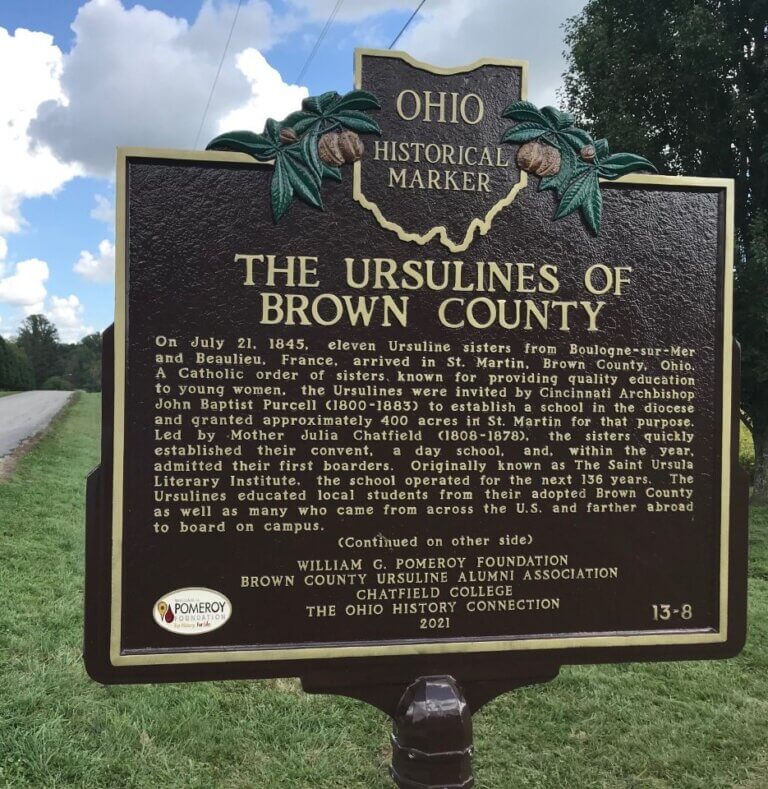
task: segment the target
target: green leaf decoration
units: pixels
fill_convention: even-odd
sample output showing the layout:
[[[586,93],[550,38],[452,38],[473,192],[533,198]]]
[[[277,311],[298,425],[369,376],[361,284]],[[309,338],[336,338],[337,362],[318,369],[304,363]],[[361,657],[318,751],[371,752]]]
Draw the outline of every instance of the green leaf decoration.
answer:
[[[607,157],[609,154],[609,146],[608,142],[604,137],[595,141],[594,144],[596,151],[597,160],[600,161]]]
[[[342,181],[342,177],[340,168],[335,166],[329,165],[324,162],[322,164],[322,171],[321,178],[329,178],[336,181],[340,182]]]
[[[232,131],[218,136],[209,142],[205,149],[239,152],[245,153],[262,162],[272,160],[275,156],[277,149],[276,144],[264,134],[258,134],[248,131]]]
[[[296,195],[305,202],[317,208],[322,209],[322,201],[320,193],[320,179],[310,168],[296,159],[289,157],[285,157],[281,160],[286,164],[286,170],[289,181]]]
[[[374,95],[368,92],[361,90],[354,90],[341,97],[334,106],[334,112],[350,110],[361,110],[380,109],[380,104]]]
[[[345,110],[338,112],[334,111],[332,118],[340,125],[348,129],[364,134],[380,134],[381,132],[378,123],[363,112],[356,110]]]
[[[602,217],[603,200],[598,178],[597,172],[593,170],[587,177],[589,184],[586,196],[584,198],[581,205],[581,212],[588,226],[593,233],[597,234],[601,225]]]
[[[519,143],[524,143],[538,138],[547,133],[548,129],[539,125],[534,122],[522,122],[507,130],[502,137],[502,142]]]
[[[599,231],[602,215],[602,196],[599,185],[597,168],[590,167],[572,180],[568,187],[563,194],[560,204],[555,214],[555,219],[560,219],[580,209],[588,226],[595,234]]]
[[[301,135],[315,124],[317,120],[317,115],[313,113],[305,111],[297,111],[288,115],[280,125],[284,128],[292,128],[297,135]]]
[[[615,180],[626,174],[641,170],[645,170],[656,173],[656,169],[651,162],[644,157],[629,153],[617,153],[600,160],[598,167],[601,176],[609,180]]]
[[[569,113],[561,111],[554,107],[550,106],[546,106],[541,109],[542,115],[546,118],[553,129],[559,130],[564,129],[574,124],[574,117]]]
[[[278,222],[287,211],[292,201],[294,195],[294,191],[289,179],[284,157],[279,157],[275,164],[275,168],[271,182],[271,199],[274,222]]]
[[[322,177],[322,162],[319,156],[318,147],[318,139],[316,135],[307,134],[297,143],[301,152],[302,158],[314,174],[319,184]]]
[[[270,187],[271,203],[274,221],[278,222],[286,213],[295,197],[323,211],[321,188],[323,179],[342,181],[341,169],[327,164],[320,159],[318,147],[319,139],[323,134],[342,128],[360,134],[381,134],[379,124],[365,112],[381,107],[374,94],[361,90],[353,90],[343,96],[333,91],[304,99],[300,110],[291,113],[281,122],[269,118],[261,135],[251,131],[231,132],[218,136],[208,144],[207,149],[227,150],[245,153],[262,162],[274,162],[274,167]],[[280,134],[290,129],[292,134],[284,133],[282,140]]]
[[[588,228],[597,235],[602,224],[603,202],[600,179],[615,180],[629,173],[640,170],[657,171],[651,162],[641,156],[629,153],[611,154],[608,141],[603,138],[596,140],[586,130],[578,128],[571,114],[550,106],[539,108],[526,100],[511,103],[503,112],[501,116],[517,122],[502,135],[502,142],[516,144],[551,145],[560,151],[560,167],[558,173],[540,177],[538,191],[553,190],[560,201],[553,218],[560,219],[576,211],[580,211]],[[541,162],[541,157],[531,157],[531,172],[537,176],[535,161]]]
[[[554,190],[559,198],[563,193],[572,179],[581,172],[587,169],[588,165],[576,156],[571,147],[567,145],[560,148],[561,158],[561,169],[557,174],[550,176],[543,177],[540,181],[539,186],[539,191]]]
[[[309,112],[322,116],[329,109],[341,98],[337,92],[332,91],[324,93],[319,96],[309,97],[303,100],[302,104],[302,108]]]
[[[571,181],[563,195],[555,215],[555,219],[564,218],[581,207],[588,194],[592,177],[592,173],[585,171]]]
[[[574,127],[570,127],[558,131],[558,136],[566,141],[573,147],[576,152],[580,152],[584,146],[593,145],[594,141],[591,135],[587,132],[581,129]]]
[[[525,122],[538,123],[541,128],[555,128],[550,126],[547,119],[542,112],[533,103],[526,101],[518,101],[509,105],[502,113],[502,117],[509,118],[518,122]]]
[[[267,138],[273,142],[276,146],[280,145],[279,133],[281,128],[281,124],[272,118],[268,118],[265,125],[264,134]]]
[[[373,94],[360,90],[354,90],[342,96],[332,91],[316,97],[309,97],[302,102],[302,110],[290,114],[282,123],[283,128],[291,127],[298,136],[308,132],[321,133],[341,127],[350,129],[362,134],[380,134],[380,128],[377,122],[366,114],[364,110],[380,108],[379,102]]]

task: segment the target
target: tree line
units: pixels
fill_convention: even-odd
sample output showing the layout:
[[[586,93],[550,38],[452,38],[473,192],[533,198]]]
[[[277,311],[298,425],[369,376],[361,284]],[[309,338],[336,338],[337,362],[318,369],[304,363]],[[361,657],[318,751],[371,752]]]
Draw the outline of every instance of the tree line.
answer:
[[[567,67],[564,96],[569,109],[599,137],[609,137],[619,149],[634,151],[653,161],[663,173],[731,177],[736,185],[735,333],[741,345],[741,415],[752,433],[755,447],[754,499],[768,502],[768,3],[762,0],[588,0],[581,12],[566,23]]]
[[[55,326],[45,316],[37,314],[27,317],[21,325],[16,337],[10,340],[0,338],[0,391],[19,391],[33,389],[43,389],[101,391],[101,337],[99,333],[90,334],[76,343],[61,343]]]

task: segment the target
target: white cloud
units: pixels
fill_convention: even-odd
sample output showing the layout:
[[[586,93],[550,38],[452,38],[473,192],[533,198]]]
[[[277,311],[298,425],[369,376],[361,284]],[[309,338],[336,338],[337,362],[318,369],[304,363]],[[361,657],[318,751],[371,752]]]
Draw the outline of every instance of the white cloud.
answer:
[[[0,235],[20,231],[23,222],[19,209],[22,199],[53,193],[78,172],[76,167],[60,163],[45,145],[32,145],[28,131],[41,103],[48,101],[54,106],[61,106],[66,102],[59,80],[62,68],[62,54],[50,35],[18,29],[13,36],[5,29],[0,27],[0,74],[5,75],[0,82]]]
[[[109,177],[112,173],[116,146],[130,145],[187,148],[192,147],[236,8],[234,0],[204,3],[194,23],[135,5],[127,10],[119,0],[90,0],[80,8],[72,25],[76,44],[65,57],[61,83],[69,105],[56,100],[43,105],[32,129],[36,138],[48,144],[62,161],[81,163],[89,174]],[[265,51],[292,23],[286,18],[277,19],[265,0],[250,0],[242,4],[228,54],[219,77],[198,147],[202,147],[218,132],[218,119],[252,102],[251,77],[237,67],[238,53],[250,47]],[[262,95],[264,113],[276,115],[285,104],[279,85],[276,94]]]
[[[309,95],[307,88],[285,83],[277,70],[272,67],[258,50],[250,48],[239,54],[236,60],[237,67],[247,79],[251,87],[251,97],[246,104],[232,111],[219,120],[219,132],[241,129],[261,130],[268,117],[281,119],[300,107],[301,101]]]
[[[562,53],[564,47],[562,25],[567,18],[579,12],[584,6],[584,0],[475,0],[471,3],[464,0],[431,0],[399,41],[397,47],[435,65],[461,65],[488,56],[509,58],[529,61],[529,99],[540,105],[558,103],[556,91],[560,86],[565,63]]]
[[[6,258],[8,250],[7,241],[0,235],[0,262]]]
[[[45,298],[47,294],[45,283],[49,277],[49,269],[46,262],[38,259],[30,259],[16,263],[11,274],[0,278],[0,302],[19,307],[28,315],[42,312]]]
[[[112,282],[114,278],[115,258],[115,246],[107,239],[100,241],[97,256],[86,250],[81,251],[79,258],[72,269],[89,281],[100,283]]]
[[[115,218],[115,208],[112,202],[106,196],[99,194],[94,195],[96,204],[90,212],[90,217],[95,220],[104,223],[109,227],[114,230]]]
[[[556,92],[561,84],[561,76],[565,69],[563,33],[562,26],[567,18],[576,14],[585,6],[584,0],[455,0],[428,0],[395,47],[408,52],[421,60],[438,65],[453,66],[466,64],[482,57],[497,57],[530,61],[529,98],[540,104],[558,104]],[[373,30],[370,20],[386,12],[398,11],[404,20],[417,6],[416,0],[358,0],[343,3],[336,16],[336,23],[363,23],[367,26],[362,32],[369,47],[374,45],[370,40]],[[335,5],[335,0],[289,0],[289,5],[315,22],[325,22]],[[389,40],[378,40],[375,45],[381,47],[388,45]]]
[[[53,295],[50,299],[50,307],[45,316],[56,325],[61,342],[70,343],[79,341],[82,337],[95,331],[93,327],[85,324],[83,320],[84,308],[76,295],[70,295],[66,297],[60,297]]]
[[[584,0],[449,0],[428,0],[396,45],[397,49],[406,51],[424,61],[447,66],[463,65],[486,55],[530,61],[530,98],[540,104],[558,104],[556,92],[560,86],[565,64],[562,54],[564,47],[562,25],[567,18],[579,12],[585,4]],[[360,45],[384,47],[390,43],[371,24],[371,20],[388,12],[399,12],[404,22],[416,8],[418,0],[355,0],[342,3],[335,18],[336,23],[361,23],[355,37]],[[292,9],[317,23],[325,22],[336,5],[336,0],[287,0]]]

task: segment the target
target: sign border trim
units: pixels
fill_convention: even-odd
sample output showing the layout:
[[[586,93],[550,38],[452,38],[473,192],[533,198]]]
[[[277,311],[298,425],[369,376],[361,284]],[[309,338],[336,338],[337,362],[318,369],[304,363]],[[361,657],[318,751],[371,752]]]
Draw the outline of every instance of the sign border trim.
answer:
[[[121,147],[117,149],[116,174],[116,236],[114,364],[114,424],[112,497],[110,635],[109,656],[112,666],[250,662],[438,654],[453,654],[599,647],[608,648],[647,646],[715,644],[726,642],[728,637],[728,590],[730,523],[732,385],[734,222],[734,179],[632,174],[611,183],[723,190],[725,199],[723,251],[722,392],[721,472],[722,476],[720,518],[719,629],[693,632],[650,631],[628,635],[524,636],[513,639],[447,640],[414,643],[408,640],[385,644],[363,644],[351,646],[288,646],[276,648],[243,650],[220,648],[156,651],[152,653],[124,652],[121,648],[123,499],[126,362],[127,321],[126,258],[127,158],[142,158],[246,164],[257,167],[267,167],[244,154],[225,152]]]

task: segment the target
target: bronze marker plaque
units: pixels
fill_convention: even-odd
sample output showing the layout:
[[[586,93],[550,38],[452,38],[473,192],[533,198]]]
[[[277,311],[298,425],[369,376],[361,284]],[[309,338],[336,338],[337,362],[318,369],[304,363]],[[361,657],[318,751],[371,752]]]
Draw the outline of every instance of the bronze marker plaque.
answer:
[[[118,267],[113,402],[106,398],[104,456],[90,489],[86,656],[91,675],[110,682],[304,674],[327,667],[382,667],[405,674],[453,673],[468,679],[505,675],[527,664],[726,656],[739,650],[744,637],[744,521],[731,441],[738,402],[731,322],[732,182],[635,174],[643,162],[588,137],[563,113],[526,104],[524,64],[490,61],[455,70],[431,70],[404,55],[358,52],[356,90],[344,97],[326,93],[262,135],[223,135],[208,153],[122,149],[118,157]]]

